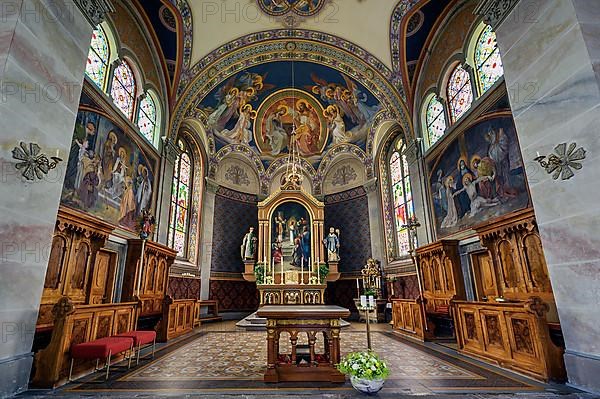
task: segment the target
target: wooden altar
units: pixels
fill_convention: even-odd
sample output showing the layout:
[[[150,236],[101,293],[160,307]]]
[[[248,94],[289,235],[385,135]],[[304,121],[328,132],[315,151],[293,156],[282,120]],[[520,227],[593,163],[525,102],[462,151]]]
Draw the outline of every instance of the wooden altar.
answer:
[[[314,381],[319,382],[345,382],[345,376],[334,367],[340,362],[340,318],[347,317],[351,314],[348,309],[336,306],[313,305],[309,306],[287,306],[283,305],[275,306],[267,305],[259,309],[257,316],[267,318],[267,370],[264,376],[264,382]],[[289,334],[291,347],[291,354],[280,354],[280,339],[283,333]],[[301,333],[306,333],[308,340],[308,353],[304,355],[298,352],[298,338]],[[316,346],[317,336],[321,332],[323,336],[324,353],[317,353]]]

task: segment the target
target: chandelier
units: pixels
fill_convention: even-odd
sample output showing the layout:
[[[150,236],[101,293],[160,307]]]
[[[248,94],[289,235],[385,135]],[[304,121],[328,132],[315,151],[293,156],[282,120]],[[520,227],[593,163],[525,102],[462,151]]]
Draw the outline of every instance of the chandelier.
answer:
[[[286,162],[286,169],[281,179],[281,190],[301,190],[303,177],[296,133],[296,120],[295,109],[292,107],[292,130],[288,147],[289,151]],[[293,107],[295,107],[296,101],[295,92],[296,94],[295,79],[295,70],[294,57],[295,43],[289,47],[290,49],[291,69],[292,101]]]

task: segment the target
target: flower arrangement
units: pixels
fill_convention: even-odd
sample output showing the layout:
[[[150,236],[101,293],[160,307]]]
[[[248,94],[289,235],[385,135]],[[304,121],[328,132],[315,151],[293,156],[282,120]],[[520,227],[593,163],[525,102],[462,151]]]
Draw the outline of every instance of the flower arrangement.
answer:
[[[340,363],[337,367],[340,372],[350,375],[351,377],[368,380],[383,380],[389,376],[389,369],[386,363],[375,353],[371,351],[367,351],[363,352],[357,352],[351,353],[341,359]]]
[[[263,265],[261,264],[256,264],[254,268],[254,272],[256,279],[256,283],[259,284],[259,285],[264,283],[264,275],[265,269]]]
[[[319,267],[319,271],[320,279],[321,281],[325,281],[329,273],[329,268],[327,264],[321,264]]]

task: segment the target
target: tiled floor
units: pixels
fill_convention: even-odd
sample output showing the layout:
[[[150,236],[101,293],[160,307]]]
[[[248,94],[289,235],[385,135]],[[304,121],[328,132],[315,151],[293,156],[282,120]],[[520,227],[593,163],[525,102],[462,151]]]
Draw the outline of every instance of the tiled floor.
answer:
[[[54,392],[30,392],[21,396],[40,398],[53,397],[144,398],[166,396],[185,398],[247,396],[276,397],[307,395],[332,398],[358,397],[348,382],[344,384],[302,383],[266,384],[261,381],[266,362],[265,332],[247,332],[236,328],[234,321],[206,325],[193,334],[162,347],[154,360],[148,360],[135,369],[118,371],[111,374],[111,379],[105,383],[98,373]],[[433,344],[424,345],[403,339],[393,333],[388,325],[373,325],[373,349],[384,357],[392,369],[391,374],[379,396],[399,398],[414,395],[425,397],[432,395],[438,398],[506,398],[518,396],[523,399],[576,398],[591,398],[595,396],[577,393],[565,387],[542,384],[459,355],[452,350]],[[353,324],[342,332],[342,353],[366,349],[365,324]]]

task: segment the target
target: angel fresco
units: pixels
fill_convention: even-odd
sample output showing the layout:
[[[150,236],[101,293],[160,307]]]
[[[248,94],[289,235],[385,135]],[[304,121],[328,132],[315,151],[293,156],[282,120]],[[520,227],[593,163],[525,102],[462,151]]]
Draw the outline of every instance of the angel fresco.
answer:
[[[203,111],[208,114],[207,121],[207,127],[214,132],[217,136],[230,143],[243,143],[248,144],[252,135],[248,135],[246,130],[250,131],[251,124],[249,120],[252,114],[251,110],[246,107],[252,101],[256,100],[258,95],[263,92],[273,88],[275,86],[263,83],[268,74],[263,75],[247,72],[245,72],[240,75],[233,76],[223,85],[215,95],[217,102],[216,108],[205,108]],[[229,122],[237,118],[239,119],[243,117],[242,121],[237,120],[236,127],[229,129],[225,129]]]
[[[320,99],[329,105],[327,118],[330,122],[330,134],[338,139],[334,139],[334,143],[345,142],[353,142],[365,138],[369,127],[379,109],[378,105],[371,106],[367,104],[368,97],[366,93],[362,91],[354,81],[342,74],[345,85],[335,83],[331,83],[311,72],[311,78],[315,85],[304,87],[314,94],[319,95]],[[346,118],[350,125],[346,123],[342,124],[343,118]],[[332,105],[336,107],[335,112],[329,106]],[[346,128],[351,125],[351,128]]]

